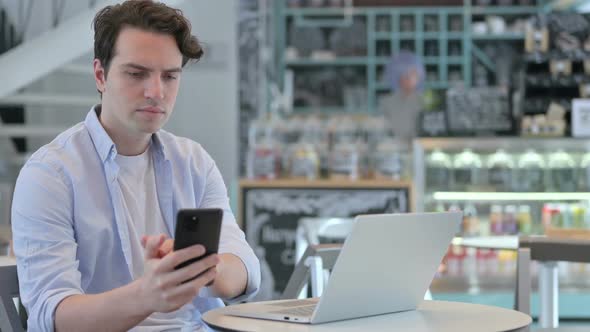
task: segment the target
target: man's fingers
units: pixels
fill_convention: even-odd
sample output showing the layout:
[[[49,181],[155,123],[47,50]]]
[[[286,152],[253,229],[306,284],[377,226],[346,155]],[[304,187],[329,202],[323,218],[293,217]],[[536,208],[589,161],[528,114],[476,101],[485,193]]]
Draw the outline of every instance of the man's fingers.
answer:
[[[148,236],[146,240],[144,241],[146,242],[145,247],[145,258],[148,259],[158,258],[158,251],[165,239],[165,235],[161,234],[157,236]]]
[[[205,254],[205,250],[204,246],[200,245],[195,245],[176,251],[172,252],[163,258],[158,270],[162,272],[165,271],[170,271],[174,269],[178,265],[190,259],[197,258]]]
[[[195,296],[201,288],[215,279],[217,272],[213,267],[205,272],[197,278],[188,282],[181,284],[174,288],[173,288],[166,292],[166,297],[169,299],[173,299],[176,297],[185,295],[189,293],[191,298]]]
[[[163,289],[176,286],[184,282],[202,274],[210,269],[214,269],[219,262],[219,257],[214,254],[208,256],[180,269],[174,271],[163,277],[160,282],[159,286]]]
[[[166,239],[159,249],[158,254],[160,258],[164,257],[169,254],[173,250],[174,240],[172,239]]]

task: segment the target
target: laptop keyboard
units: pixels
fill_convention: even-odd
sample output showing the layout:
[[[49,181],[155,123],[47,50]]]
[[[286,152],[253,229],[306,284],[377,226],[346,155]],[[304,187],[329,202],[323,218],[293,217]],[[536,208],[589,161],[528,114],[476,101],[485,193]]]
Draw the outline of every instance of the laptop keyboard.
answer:
[[[299,300],[285,301],[283,302],[270,304],[273,306],[285,308],[277,311],[273,311],[273,313],[286,315],[299,316],[311,316],[313,313],[317,304],[317,299],[312,300],[306,299]]]
[[[315,305],[317,302],[317,300],[300,299],[302,300],[297,300],[287,301],[276,303],[271,304],[272,306],[285,307],[295,307],[309,305]]]
[[[300,306],[286,309],[277,311],[273,311],[273,314],[274,313],[297,316],[308,316],[312,315],[316,307],[315,303],[312,305]]]

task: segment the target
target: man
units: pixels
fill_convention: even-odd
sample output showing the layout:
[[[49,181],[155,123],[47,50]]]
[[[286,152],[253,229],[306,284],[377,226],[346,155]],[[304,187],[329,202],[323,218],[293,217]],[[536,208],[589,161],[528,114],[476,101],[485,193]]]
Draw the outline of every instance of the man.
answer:
[[[223,304],[220,299],[239,301],[254,295],[260,284],[259,264],[230,210],[225,185],[214,162],[201,146],[190,140],[174,136],[161,129],[172,113],[180,82],[182,68],[189,59],[199,59],[203,53],[197,39],[191,35],[189,23],[180,11],[147,0],[140,0],[104,7],[94,19],[95,41],[94,76],[102,103],[92,108],[84,121],[66,131],[34,154],[22,169],[15,188],[12,211],[13,234],[22,300],[29,313],[29,331],[157,331],[168,330],[199,331],[208,329],[200,317],[204,311]],[[209,256],[179,270],[174,269],[178,264],[204,254],[203,246],[195,246],[177,251],[171,251],[176,213],[180,208],[206,208],[215,207],[224,209],[219,254]]]

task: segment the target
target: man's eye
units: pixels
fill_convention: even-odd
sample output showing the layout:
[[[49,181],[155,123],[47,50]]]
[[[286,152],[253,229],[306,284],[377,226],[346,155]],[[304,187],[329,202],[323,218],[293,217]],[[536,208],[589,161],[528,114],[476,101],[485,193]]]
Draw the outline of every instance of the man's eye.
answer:
[[[172,74],[168,74],[163,77],[167,80],[176,80],[177,78],[177,76]]]
[[[140,78],[144,76],[145,75],[141,72],[127,72],[127,74],[133,78]]]

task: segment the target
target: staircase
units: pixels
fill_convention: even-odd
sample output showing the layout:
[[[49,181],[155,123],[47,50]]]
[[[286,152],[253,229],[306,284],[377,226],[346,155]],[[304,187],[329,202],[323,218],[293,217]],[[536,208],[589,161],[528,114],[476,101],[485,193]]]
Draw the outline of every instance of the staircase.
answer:
[[[99,99],[92,76],[93,44],[93,34],[91,23],[98,9],[121,1],[113,0],[74,0],[48,1],[30,0],[0,1],[0,8],[1,30],[0,41],[0,72],[8,74],[0,82],[0,159],[6,159],[7,154],[2,150],[2,143],[8,137],[12,143],[12,161],[20,164],[27,153],[35,150],[52,139],[60,132],[83,119],[85,114]],[[162,2],[178,7],[182,0],[169,0]],[[22,13],[22,9],[30,9],[31,13]],[[31,22],[22,22],[27,16]]]
[[[6,236],[9,232],[10,202],[12,194],[12,188],[18,172],[30,154],[72,125],[83,120],[88,111],[99,99],[92,76],[93,44],[93,34],[91,23],[98,9],[121,1],[113,0],[62,0],[58,1],[36,0],[0,0],[0,71],[3,75],[0,80],[0,249],[7,240]],[[178,8],[183,0],[168,0],[163,2]]]

